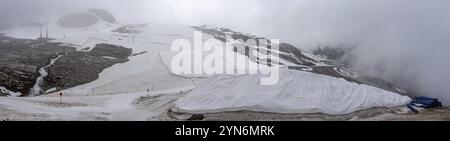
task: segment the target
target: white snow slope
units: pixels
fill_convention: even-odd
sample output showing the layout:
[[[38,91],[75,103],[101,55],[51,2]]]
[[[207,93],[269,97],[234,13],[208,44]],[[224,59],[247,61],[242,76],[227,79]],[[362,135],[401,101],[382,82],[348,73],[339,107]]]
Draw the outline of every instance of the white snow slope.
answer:
[[[125,39],[133,38],[128,34],[107,33],[111,35],[124,35],[120,40],[116,40],[116,38],[106,40],[111,43],[133,49],[133,53],[138,53],[144,51],[148,52],[140,55],[129,57],[129,61],[122,64],[118,64],[106,69],[100,74],[99,79],[85,85],[83,85],[64,91],[71,95],[98,95],[111,94],[132,93],[149,89],[153,91],[158,90],[162,90],[188,86],[193,85],[191,79],[179,77],[172,74],[163,64],[160,57],[160,52],[170,51],[170,48],[172,41],[193,34],[193,30],[187,26],[168,24],[149,24],[146,26],[139,29],[143,31],[143,33],[134,35],[134,41]],[[96,34],[90,35],[95,37]]]
[[[404,105],[411,101],[408,97],[366,85],[361,85],[332,77],[305,72],[285,69],[280,70],[280,82],[272,86],[264,86],[260,85],[260,81],[261,75],[218,75],[206,81],[186,96],[176,101],[173,110],[177,112],[197,114],[200,113],[211,113],[229,111],[238,111],[245,110],[250,111],[293,114],[306,113],[322,113],[332,115],[338,115],[351,113],[360,110],[376,107],[395,107]]]
[[[167,102],[172,101],[172,97],[176,97],[177,94],[190,90],[193,87],[186,87],[182,88],[170,89],[162,91],[154,91],[149,93],[145,92],[140,92],[112,95],[90,96],[64,96],[61,101],[57,94],[35,97],[0,97],[0,121],[4,120],[37,121],[43,120],[62,121],[101,121],[105,120],[110,121],[135,121],[158,120],[163,120],[165,119],[160,119],[162,114],[167,111]],[[143,108],[133,103],[138,99],[142,97],[162,97],[161,102],[154,102],[151,107]]]
[[[171,90],[179,88],[190,88],[204,79],[186,76],[178,76],[171,73],[168,63],[173,54],[170,53],[170,48],[173,41],[180,38],[187,39],[193,42],[194,30],[188,26],[171,24],[149,24],[138,28],[141,32],[136,34],[116,33],[111,31],[123,24],[109,24],[102,22],[89,27],[72,29],[59,27],[53,17],[49,15],[49,19],[44,19],[40,21],[49,21],[50,37],[56,39],[55,42],[64,42],[73,45],[79,49],[91,47],[97,43],[107,43],[119,45],[133,49],[133,53],[148,52],[140,55],[129,57],[129,62],[118,64],[104,70],[100,75],[99,79],[87,84],[64,90],[65,102],[72,104],[67,108],[61,108],[51,102],[59,100],[53,94],[36,97],[24,97],[14,98],[6,97],[0,98],[0,119],[6,111],[33,114],[45,114],[57,120],[85,120],[85,113],[112,112],[113,115],[124,115],[128,109],[134,114],[124,117],[110,118],[114,120],[145,120],[142,116],[149,116],[145,114],[135,114],[143,110],[136,110],[132,104],[133,99],[146,94],[145,90],[158,91]],[[259,82],[260,75],[223,75],[211,76],[194,90],[176,102],[173,110],[180,112],[195,113],[225,112],[230,111],[244,110],[280,113],[322,113],[334,115],[344,114],[374,107],[393,107],[403,105],[411,101],[408,97],[404,96],[366,85],[361,85],[332,77],[304,72],[282,69],[280,82],[273,86],[261,86]],[[23,38],[37,38],[39,29],[35,27],[22,28],[17,27],[3,32],[8,36]],[[32,118],[23,118],[27,120],[35,120]]]

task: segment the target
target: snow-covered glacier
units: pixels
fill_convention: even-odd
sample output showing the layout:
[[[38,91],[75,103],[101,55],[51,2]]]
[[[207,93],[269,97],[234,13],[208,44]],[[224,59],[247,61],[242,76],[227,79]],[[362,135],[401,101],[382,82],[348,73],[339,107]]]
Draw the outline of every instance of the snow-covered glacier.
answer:
[[[380,80],[364,76],[336,66],[328,60],[317,56],[311,55],[291,45],[284,43],[280,43],[280,50],[271,50],[267,48],[254,47],[260,50],[268,50],[279,55],[270,65],[281,67],[279,82],[274,85],[261,85],[260,81],[263,76],[259,74],[229,75],[175,75],[169,67],[173,56],[178,53],[170,50],[173,41],[179,39],[186,39],[191,42],[195,42],[194,31],[203,31],[205,39],[215,38],[221,41],[225,40],[225,36],[230,36],[234,39],[266,39],[221,28],[193,27],[176,24],[164,24],[152,23],[133,25],[123,24],[119,22],[111,23],[99,19],[97,23],[81,28],[66,28],[57,24],[58,15],[41,18],[39,21],[47,21],[50,31],[51,42],[63,43],[74,47],[78,50],[89,52],[98,44],[104,43],[117,45],[132,49],[132,53],[137,55],[129,56],[127,62],[116,64],[105,69],[99,74],[99,78],[89,83],[72,87],[61,91],[66,96],[65,101],[73,105],[83,105],[82,109],[76,106],[65,108],[49,105],[41,105],[33,103],[51,103],[58,92],[36,97],[22,97],[13,99],[6,97],[0,98],[0,105],[10,111],[14,111],[18,113],[53,113],[52,117],[63,115],[63,119],[88,119],[93,117],[84,117],[85,113],[111,112],[112,117],[107,120],[117,120],[116,115],[120,119],[150,119],[144,116],[155,116],[169,111],[154,111],[154,107],[141,107],[134,105],[136,99],[155,96],[155,93],[171,98],[166,101],[158,101],[159,107],[169,106],[170,111],[179,113],[194,114],[247,111],[288,114],[321,113],[332,115],[341,115],[377,107],[398,107],[406,104],[411,100],[403,90]],[[40,37],[38,27],[23,27],[18,26],[2,31],[5,36],[34,39]],[[236,52],[234,48],[228,48],[224,57],[220,60],[227,63],[235,61],[227,58],[247,59],[255,56],[241,52]],[[234,64],[237,69],[251,69],[254,67],[246,68],[246,64]],[[258,66],[260,62],[253,60],[248,66]],[[17,102],[28,106],[18,106]],[[115,59],[108,56],[102,56],[111,59]]]
[[[311,113],[322,113],[332,115],[341,115],[375,107],[395,107],[404,105],[410,102],[410,97],[391,92],[378,88],[362,84],[358,84],[341,79],[323,75],[286,69],[280,69],[280,82],[271,86],[264,86],[259,83],[261,75],[217,75],[205,81],[197,88],[184,97],[175,102],[175,106],[171,109],[176,112],[196,114],[225,112],[234,111],[248,111],[278,113],[288,114]]]

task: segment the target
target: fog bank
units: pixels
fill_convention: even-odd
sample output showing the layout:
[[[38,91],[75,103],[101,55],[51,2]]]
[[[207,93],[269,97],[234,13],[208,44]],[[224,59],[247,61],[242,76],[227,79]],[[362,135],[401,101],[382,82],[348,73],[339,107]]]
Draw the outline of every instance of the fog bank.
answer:
[[[289,42],[305,50],[309,50],[321,45],[335,46],[349,44],[357,46],[352,52],[356,57],[353,67],[357,70],[395,83],[415,94],[437,97],[443,100],[445,105],[450,105],[450,67],[447,63],[450,58],[450,40],[446,38],[450,37],[450,1],[446,0],[343,0],[336,1],[330,0],[196,0],[93,0],[1,0],[0,5],[0,26],[8,19],[12,19],[44,10],[63,9],[103,8],[109,10],[117,16],[118,20],[127,23],[154,22],[171,23],[177,23],[189,25],[201,25],[206,24],[214,26],[226,27],[271,38],[277,38],[284,42]]]

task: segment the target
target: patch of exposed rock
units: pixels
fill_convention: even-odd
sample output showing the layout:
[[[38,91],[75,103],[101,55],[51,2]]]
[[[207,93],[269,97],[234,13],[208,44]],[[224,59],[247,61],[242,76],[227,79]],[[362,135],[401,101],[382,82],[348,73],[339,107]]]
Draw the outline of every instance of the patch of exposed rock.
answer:
[[[66,14],[59,18],[57,24],[62,27],[69,28],[81,28],[90,26],[98,23],[102,21],[112,24],[117,22],[116,18],[109,12],[105,10],[101,9],[90,9],[87,11],[78,12],[74,13],[70,13]]]
[[[49,74],[45,80],[43,88],[47,90],[52,88],[65,89],[88,83],[98,79],[100,73],[105,69],[115,64],[127,62],[128,58],[131,54],[133,50],[123,47],[114,45],[106,44],[98,44],[89,52],[72,52],[67,54],[63,56],[48,70]]]
[[[47,69],[48,76],[44,78],[44,82],[42,86],[43,91],[54,88],[64,89],[91,82],[97,79],[99,74],[105,69],[117,63],[123,63],[127,61],[132,52],[131,49],[119,46],[107,44],[97,44],[95,48],[88,52],[84,51],[78,51],[74,48],[62,43],[55,43],[51,42],[47,43],[38,40],[22,39],[13,38],[4,36],[0,36],[0,85],[13,92],[20,92],[22,96],[26,96],[30,93],[30,89],[35,85],[37,79],[40,75],[38,71],[41,68],[49,64],[50,60],[62,55],[51,67]],[[6,96],[8,95],[1,94],[0,96]]]
[[[61,27],[72,28],[79,28],[93,25],[99,22],[99,19],[95,16],[89,13],[71,13],[63,16],[58,20],[57,24],[61,26]]]
[[[45,44],[37,40],[20,39],[12,38],[4,36],[0,36],[0,86],[2,86],[9,90],[16,92],[19,92],[23,94],[28,94],[30,89],[34,84],[36,79],[39,75],[37,70],[49,63],[50,59],[57,57],[59,53],[66,52],[75,51],[75,48],[63,47],[58,43],[49,43]]]

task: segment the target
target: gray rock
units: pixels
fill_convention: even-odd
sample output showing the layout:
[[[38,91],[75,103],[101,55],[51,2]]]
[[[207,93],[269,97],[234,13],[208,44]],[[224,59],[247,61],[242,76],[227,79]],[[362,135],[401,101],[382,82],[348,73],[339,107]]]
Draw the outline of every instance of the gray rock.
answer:
[[[57,43],[50,43],[44,44],[39,41],[35,40],[21,39],[12,38],[4,36],[0,36],[0,40],[7,40],[10,42],[0,43],[0,86],[3,86],[9,90],[16,92],[19,92],[23,94],[27,94],[30,88],[34,85],[35,81],[38,76],[37,72],[39,68],[44,66],[48,63],[50,59],[56,57],[59,52],[75,51],[75,48],[62,47]]]
[[[93,14],[87,13],[71,13],[63,16],[59,19],[58,20],[57,24],[63,27],[70,28],[80,28],[90,26],[95,24],[99,22],[99,19],[95,16]]]
[[[44,83],[44,89],[48,89],[52,88],[65,89],[88,83],[98,79],[100,73],[105,69],[115,64],[127,62],[129,57],[132,53],[131,49],[126,48],[119,46],[107,44],[98,44],[89,52],[72,52],[67,54],[63,56],[48,70],[49,74]],[[105,56],[115,58],[117,59],[111,59],[105,58]]]
[[[35,85],[37,77],[39,76],[38,70],[50,63],[50,60],[57,57],[58,55],[62,55],[62,57],[46,71],[50,74],[45,79],[42,88],[44,91],[53,88],[65,89],[87,83],[97,79],[99,74],[105,69],[117,63],[123,63],[127,61],[132,52],[131,49],[119,46],[106,44],[99,44],[89,52],[81,51],[77,51],[74,47],[65,46],[61,43],[44,43],[38,40],[18,39],[4,36],[0,36],[0,40],[9,40],[10,42],[0,44],[0,85],[11,91],[23,93],[25,97],[29,93],[31,88]],[[0,94],[1,97],[6,95]],[[115,59],[108,59],[110,58],[117,58]]]

